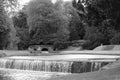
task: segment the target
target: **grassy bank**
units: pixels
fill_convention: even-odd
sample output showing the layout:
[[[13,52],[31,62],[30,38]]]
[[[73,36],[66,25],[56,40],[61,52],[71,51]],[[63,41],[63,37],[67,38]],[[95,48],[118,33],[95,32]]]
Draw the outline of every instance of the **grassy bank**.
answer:
[[[29,51],[25,50],[24,51],[12,50],[0,50],[0,55],[5,54],[7,56],[26,56],[30,55]]]

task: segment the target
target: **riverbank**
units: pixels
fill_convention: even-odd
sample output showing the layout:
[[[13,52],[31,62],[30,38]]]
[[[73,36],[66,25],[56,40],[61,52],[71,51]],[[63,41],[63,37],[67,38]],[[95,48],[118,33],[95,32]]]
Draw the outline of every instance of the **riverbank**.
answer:
[[[2,58],[2,54],[5,54],[5,56],[29,56],[30,54],[30,52],[26,50],[21,51],[19,50],[0,50],[0,54]],[[4,56],[3,55],[3,57],[4,57]]]

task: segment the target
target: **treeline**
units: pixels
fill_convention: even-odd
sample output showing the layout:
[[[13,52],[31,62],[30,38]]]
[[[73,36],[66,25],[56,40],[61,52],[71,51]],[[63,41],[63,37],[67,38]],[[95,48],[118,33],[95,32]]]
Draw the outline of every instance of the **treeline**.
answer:
[[[13,45],[16,44],[20,50],[27,49],[29,45],[36,45],[34,44],[43,45],[52,45],[56,48],[60,49],[65,48],[71,44],[69,43],[78,40],[86,40],[87,42],[83,45],[82,45],[84,49],[92,49],[102,44],[108,45],[111,44],[120,44],[120,22],[119,24],[120,18],[120,1],[118,0],[74,0],[71,2],[64,2],[61,0],[57,0],[56,4],[50,1],[52,0],[34,0],[29,3],[29,4],[24,6],[22,10],[21,10],[15,15],[11,18],[11,19],[13,23],[11,24],[15,27],[11,29],[8,29],[10,33],[15,34],[13,35],[11,40],[11,36],[10,35],[10,40],[9,38],[4,36],[4,38],[0,35],[1,44],[2,43],[7,45],[1,45],[1,50],[3,47],[5,48],[11,45],[11,41],[13,42]],[[8,40],[8,42],[5,42],[5,40]],[[0,26],[1,29],[3,27],[1,26]]]

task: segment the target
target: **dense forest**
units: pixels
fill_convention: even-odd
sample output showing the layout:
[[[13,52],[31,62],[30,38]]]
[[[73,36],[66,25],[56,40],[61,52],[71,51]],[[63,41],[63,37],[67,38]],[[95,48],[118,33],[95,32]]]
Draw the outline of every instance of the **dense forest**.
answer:
[[[82,45],[84,49],[93,49],[98,46],[102,44],[105,45],[115,44],[119,45],[120,43],[120,22],[119,24],[120,18],[120,0],[72,0],[72,2],[65,2],[61,0],[57,0],[54,4],[51,0],[32,0],[27,4],[20,10],[17,12],[12,11],[16,6],[18,2],[15,0],[0,0],[0,49],[17,49],[22,50],[26,49],[31,45],[52,45],[56,48],[61,49],[67,48],[65,47],[70,46],[73,41],[79,40],[83,40],[88,41]],[[11,12],[7,12],[9,11],[7,9],[11,10]],[[12,14],[12,17],[9,15]],[[8,3],[10,4],[5,4]]]

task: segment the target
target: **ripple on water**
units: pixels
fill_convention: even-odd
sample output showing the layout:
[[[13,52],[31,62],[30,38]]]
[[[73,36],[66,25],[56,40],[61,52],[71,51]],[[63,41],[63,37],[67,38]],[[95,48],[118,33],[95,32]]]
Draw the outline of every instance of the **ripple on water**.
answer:
[[[45,80],[50,78],[64,76],[69,74],[67,73],[60,73],[50,72],[46,72],[34,71],[22,70],[8,69],[0,69],[1,79],[0,80]]]

